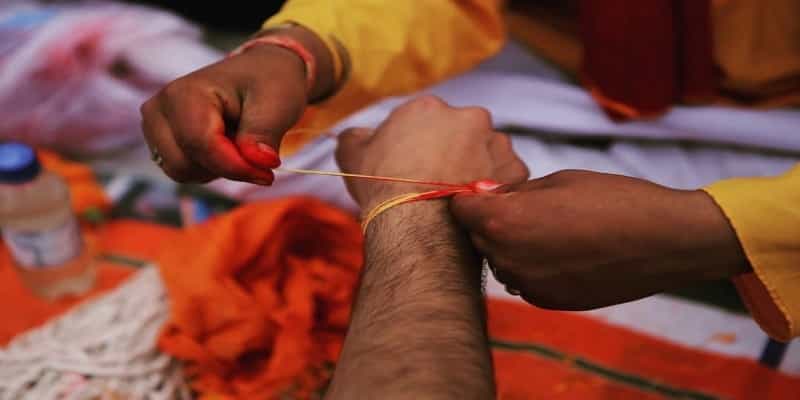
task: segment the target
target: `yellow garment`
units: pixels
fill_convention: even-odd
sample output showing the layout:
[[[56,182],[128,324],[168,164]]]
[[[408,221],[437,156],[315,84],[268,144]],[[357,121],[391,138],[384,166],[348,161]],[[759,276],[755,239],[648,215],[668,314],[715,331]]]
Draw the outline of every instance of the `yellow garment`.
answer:
[[[465,71],[499,51],[505,39],[501,10],[502,0],[465,0],[461,1],[429,0],[410,1],[362,0],[335,1],[329,0],[288,0],[280,12],[272,17],[264,25],[264,29],[290,22],[295,22],[313,31],[326,41],[331,51],[336,51],[332,38],[345,46],[349,59],[349,70],[343,85],[335,95],[310,110],[296,133],[292,133],[282,145],[282,151],[292,152],[307,139],[364,106],[387,96],[407,94]]]
[[[324,39],[332,52],[337,51],[333,42],[337,41],[346,49],[350,65],[342,87],[337,94],[311,110],[304,118],[299,132],[311,132],[311,137],[353,112],[383,97],[409,93],[467,70],[499,50],[504,40],[503,0],[425,0],[413,1],[353,0],[347,1],[289,0],[281,11],[263,25],[267,28],[293,21],[308,28]],[[800,167],[792,173],[779,178],[737,179],[720,182],[707,189],[729,218],[756,273],[735,280],[741,295],[765,331],[777,338],[785,340],[800,335]],[[554,49],[570,47],[561,61],[577,68],[579,48],[558,44]],[[738,0],[715,1],[720,16],[730,14],[731,4],[740,4]],[[296,135],[281,148],[290,152],[309,138]],[[566,29],[557,24],[553,29],[540,27],[538,37],[551,37]],[[510,18],[511,25],[535,26]]]
[[[756,319],[767,333],[779,340],[787,340],[800,335],[800,165],[782,176],[770,178],[740,178],[718,182],[705,189],[717,202],[729,219],[754,270],[754,274],[745,275],[734,280],[741,296]]]

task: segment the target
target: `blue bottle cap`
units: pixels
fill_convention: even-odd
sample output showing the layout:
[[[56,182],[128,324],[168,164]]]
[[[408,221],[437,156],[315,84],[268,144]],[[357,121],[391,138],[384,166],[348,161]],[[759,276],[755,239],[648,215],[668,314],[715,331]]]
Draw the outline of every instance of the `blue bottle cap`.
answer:
[[[16,142],[5,142],[0,144],[0,183],[24,183],[35,179],[41,171],[41,166],[34,150],[30,146]]]

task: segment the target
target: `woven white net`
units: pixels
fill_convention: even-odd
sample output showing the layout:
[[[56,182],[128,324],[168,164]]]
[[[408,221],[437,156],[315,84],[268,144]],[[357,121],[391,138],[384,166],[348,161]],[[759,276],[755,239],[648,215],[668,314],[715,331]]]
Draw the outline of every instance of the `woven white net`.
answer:
[[[191,398],[178,361],[158,351],[156,344],[160,328],[167,318],[168,310],[167,297],[156,268],[147,266],[118,288],[102,297],[81,304],[64,315],[50,321],[44,325],[17,337],[5,348],[0,351],[0,400],[30,400],[137,399],[150,400]]]

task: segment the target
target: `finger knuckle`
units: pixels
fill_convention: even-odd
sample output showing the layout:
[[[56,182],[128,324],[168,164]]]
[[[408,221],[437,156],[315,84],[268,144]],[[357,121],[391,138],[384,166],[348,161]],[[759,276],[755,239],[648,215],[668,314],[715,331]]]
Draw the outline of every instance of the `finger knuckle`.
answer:
[[[513,170],[514,176],[513,176],[515,183],[520,182],[527,180],[530,175],[530,171],[527,165],[523,162],[521,160],[517,160],[514,164]]]
[[[511,150],[512,148],[512,144],[511,139],[509,135],[502,132],[494,132],[495,136],[494,135],[493,139],[500,143],[504,149]]]
[[[417,97],[406,103],[404,109],[414,111],[435,109],[440,108],[446,106],[445,102],[437,96],[433,95],[426,94]]]
[[[489,240],[495,243],[513,243],[516,239],[511,231],[512,227],[515,222],[511,214],[501,209],[496,211],[491,215],[484,218],[481,224],[481,227],[484,234]]]
[[[348,149],[346,144],[340,139],[340,140],[337,144],[334,154],[334,157],[338,165],[343,168],[343,164],[348,160]]]
[[[486,108],[480,107],[466,107],[461,110],[462,117],[466,119],[471,122],[470,123],[478,126],[487,128],[492,126],[491,114]]]
[[[427,94],[419,96],[412,101],[412,103],[422,106],[429,107],[441,107],[446,105],[444,101],[439,97],[435,95]]]
[[[140,113],[143,118],[149,117],[152,113],[156,111],[158,107],[157,104],[157,98],[154,96],[149,99],[141,104],[139,108]]]
[[[482,230],[488,239],[495,242],[504,242],[507,236],[507,226],[505,221],[503,217],[498,215],[494,215],[484,219],[482,222]]]
[[[339,136],[340,141],[353,140],[358,138],[364,134],[367,128],[355,127],[351,127],[344,130]]]
[[[168,98],[174,98],[179,97],[185,94],[188,87],[190,86],[184,78],[179,78],[165,85],[161,91],[161,95]]]
[[[349,152],[361,142],[363,131],[356,128],[350,128],[342,133],[338,138],[336,148],[335,154],[340,155],[345,154]]]

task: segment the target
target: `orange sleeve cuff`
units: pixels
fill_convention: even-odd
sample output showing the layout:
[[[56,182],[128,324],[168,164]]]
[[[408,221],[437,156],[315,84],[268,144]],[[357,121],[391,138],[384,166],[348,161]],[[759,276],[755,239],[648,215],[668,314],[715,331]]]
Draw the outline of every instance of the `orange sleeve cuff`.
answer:
[[[733,279],[741,297],[755,319],[766,333],[778,340],[787,341],[800,335],[800,165],[782,176],[767,178],[747,178],[726,180],[713,184],[705,189],[715,200],[729,220],[753,269],[753,273],[743,275]]]

